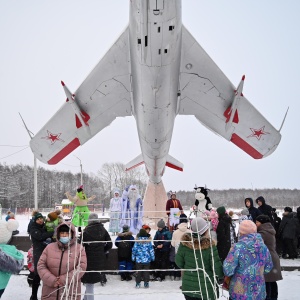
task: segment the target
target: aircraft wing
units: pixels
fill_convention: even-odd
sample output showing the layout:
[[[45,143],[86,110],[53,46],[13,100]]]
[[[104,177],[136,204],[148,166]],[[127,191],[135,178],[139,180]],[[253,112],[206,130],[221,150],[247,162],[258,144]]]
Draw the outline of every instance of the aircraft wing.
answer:
[[[277,147],[282,136],[243,95],[242,91],[245,77],[244,76],[236,89],[224,74],[183,25],[182,27],[182,47],[180,73],[180,99],[178,105],[178,114],[183,115],[193,115],[205,126],[217,134],[232,142],[255,159],[259,159],[270,155]]]
[[[48,164],[56,164],[80,145],[82,145],[118,117],[130,116],[132,114],[131,103],[130,80],[128,33],[128,27],[121,35],[83,82],[76,91],[74,95],[70,92],[63,82],[62,82],[67,98],[66,102],[62,106],[56,113],[34,137],[30,142],[31,148],[36,157],[41,161]]]

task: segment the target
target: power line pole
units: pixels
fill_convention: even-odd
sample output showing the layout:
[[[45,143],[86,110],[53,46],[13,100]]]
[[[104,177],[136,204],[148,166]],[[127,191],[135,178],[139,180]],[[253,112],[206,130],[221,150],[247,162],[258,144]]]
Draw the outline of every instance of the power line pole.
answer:
[[[74,155],[80,162],[81,176],[81,185],[83,185],[83,176],[82,165],[81,161],[78,157]]]
[[[38,203],[37,196],[38,198],[37,185],[37,160],[35,156],[34,157],[34,207],[37,211],[38,207]],[[31,140],[34,134],[27,128],[27,127],[20,113],[19,114],[20,116],[27,132],[30,138]]]

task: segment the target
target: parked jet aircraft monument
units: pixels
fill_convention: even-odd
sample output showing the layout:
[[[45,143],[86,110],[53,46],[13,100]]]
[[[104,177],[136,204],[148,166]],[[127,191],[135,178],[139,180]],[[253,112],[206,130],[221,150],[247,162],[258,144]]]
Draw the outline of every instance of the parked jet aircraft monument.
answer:
[[[194,115],[204,126],[233,143],[255,159],[261,159],[271,154],[277,147],[282,136],[243,95],[244,75],[236,88],[228,79],[183,25],[181,18],[181,0],[130,0],[130,8],[129,25],[105,55],[73,94],[62,81],[67,100],[57,112],[29,142],[35,157],[46,164],[57,164],[79,146],[84,144],[118,117],[134,116],[136,123],[142,153],[126,165],[128,170],[144,163],[150,180],[145,195],[145,204],[144,211],[164,211],[167,197],[161,180],[166,166],[182,171],[183,164],[171,156],[169,152],[175,118],[178,115]]]

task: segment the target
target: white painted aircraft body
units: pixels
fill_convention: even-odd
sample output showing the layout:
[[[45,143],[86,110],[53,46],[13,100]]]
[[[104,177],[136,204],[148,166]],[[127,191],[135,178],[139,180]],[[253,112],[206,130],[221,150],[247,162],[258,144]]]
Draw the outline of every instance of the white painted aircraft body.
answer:
[[[111,123],[116,117],[135,116],[142,154],[127,164],[127,170],[144,163],[151,183],[159,184],[166,165],[183,171],[183,165],[168,154],[176,115],[194,115],[203,125],[232,142],[254,158],[259,159],[270,155],[280,143],[281,135],[251,104],[242,94],[244,76],[236,89],[223,73],[182,24],[181,17],[181,0],[131,0],[129,25],[114,44],[79,87],[73,95],[62,82],[68,100],[34,137],[30,142],[31,149],[39,160],[48,164],[56,164],[73,151]]]

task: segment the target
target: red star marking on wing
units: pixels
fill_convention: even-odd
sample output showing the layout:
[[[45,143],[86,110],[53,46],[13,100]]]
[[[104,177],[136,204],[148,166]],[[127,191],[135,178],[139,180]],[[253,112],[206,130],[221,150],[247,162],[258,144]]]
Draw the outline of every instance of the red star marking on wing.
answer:
[[[248,136],[248,138],[251,137],[256,137],[259,141],[262,135],[271,134],[269,133],[264,131],[265,126],[264,126],[259,129],[250,128],[250,129],[252,132],[252,134]]]
[[[60,141],[64,142],[63,140],[59,138],[62,133],[55,134],[50,132],[50,131],[47,130],[47,134],[49,134],[45,137],[42,137],[42,139],[46,139],[51,141],[51,145],[53,145],[56,141]]]

